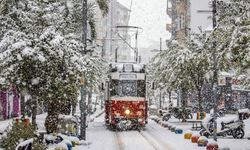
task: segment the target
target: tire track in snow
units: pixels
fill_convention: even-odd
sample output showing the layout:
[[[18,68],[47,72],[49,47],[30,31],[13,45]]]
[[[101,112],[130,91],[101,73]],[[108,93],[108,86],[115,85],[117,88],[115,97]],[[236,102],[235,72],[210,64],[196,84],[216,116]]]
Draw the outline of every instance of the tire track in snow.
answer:
[[[157,145],[158,150],[173,150],[174,148],[170,145],[168,143],[164,142],[164,140],[166,137],[159,131],[152,126],[153,125],[148,124],[144,131],[142,131],[142,134],[147,137],[151,139],[149,140],[153,140],[151,141],[158,144],[154,144]]]
[[[139,131],[135,131],[134,130],[130,131],[117,131],[115,132],[117,139],[118,146],[119,150],[136,150],[134,149],[142,150],[140,149],[147,150],[160,150],[156,142],[149,138]]]
[[[143,132],[144,131],[138,131],[143,138],[151,145],[152,145],[152,147],[156,150],[160,150],[156,143],[155,144],[155,140],[154,142],[153,140],[148,138]]]
[[[115,131],[115,135],[117,140],[117,143],[119,150],[124,150],[124,144],[122,140],[121,141],[121,136],[117,133],[120,131]]]

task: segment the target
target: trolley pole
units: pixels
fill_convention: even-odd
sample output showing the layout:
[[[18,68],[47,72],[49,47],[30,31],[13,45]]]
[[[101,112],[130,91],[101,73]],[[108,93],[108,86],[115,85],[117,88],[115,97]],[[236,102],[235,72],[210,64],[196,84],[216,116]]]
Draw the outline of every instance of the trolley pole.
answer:
[[[214,120],[213,137],[214,140],[217,141],[217,115],[216,115],[218,110],[217,109],[218,93],[217,94],[218,90],[218,69],[217,65],[216,50],[216,43],[214,40],[213,45],[213,54],[212,52],[213,56],[212,55],[213,59],[213,64],[214,62],[213,67],[213,94],[214,110],[213,118]],[[216,12],[217,14],[216,6],[217,0],[213,0],[212,3],[212,15],[213,29],[215,29],[216,25]]]
[[[85,80],[83,76],[83,74],[81,74],[80,87],[81,94],[80,105],[80,113],[81,111],[80,118],[80,139],[85,140],[86,140],[86,89]],[[87,53],[87,0],[83,0],[82,9],[82,22],[83,30],[82,39],[84,47],[85,48],[81,51],[82,55],[86,55]]]

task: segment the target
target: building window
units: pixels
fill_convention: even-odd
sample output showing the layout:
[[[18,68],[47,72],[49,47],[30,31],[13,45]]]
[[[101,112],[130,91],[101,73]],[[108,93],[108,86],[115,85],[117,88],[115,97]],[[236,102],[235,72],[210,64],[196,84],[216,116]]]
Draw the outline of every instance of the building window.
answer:
[[[181,16],[181,29],[185,28],[185,15],[183,13]]]
[[[180,17],[181,16],[177,15],[176,22],[176,26],[177,30],[180,30]]]
[[[177,17],[177,30],[180,30],[185,28],[185,15],[183,14],[179,15]]]

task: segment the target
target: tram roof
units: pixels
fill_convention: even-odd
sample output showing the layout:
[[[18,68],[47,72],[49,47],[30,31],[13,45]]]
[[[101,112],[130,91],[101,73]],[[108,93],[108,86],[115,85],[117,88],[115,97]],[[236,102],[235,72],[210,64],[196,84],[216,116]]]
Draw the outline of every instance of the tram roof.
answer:
[[[145,98],[143,97],[124,97],[115,96],[111,97],[111,100],[114,101],[145,101]]]
[[[114,63],[110,64],[111,73],[112,72],[132,72],[141,73],[145,73],[145,64],[129,63]]]

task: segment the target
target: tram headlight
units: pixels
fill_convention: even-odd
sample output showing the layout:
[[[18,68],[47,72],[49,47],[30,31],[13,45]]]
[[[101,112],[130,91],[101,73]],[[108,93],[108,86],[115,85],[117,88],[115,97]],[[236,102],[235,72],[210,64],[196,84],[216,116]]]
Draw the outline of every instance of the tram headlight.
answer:
[[[128,109],[126,109],[125,112],[126,115],[129,115],[130,114],[130,110]]]

